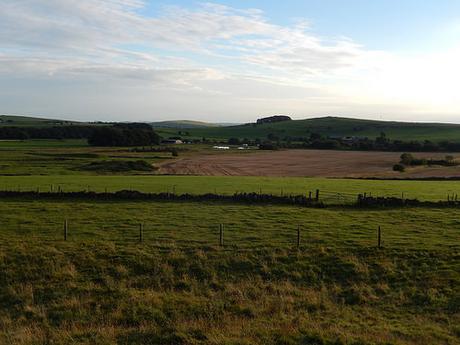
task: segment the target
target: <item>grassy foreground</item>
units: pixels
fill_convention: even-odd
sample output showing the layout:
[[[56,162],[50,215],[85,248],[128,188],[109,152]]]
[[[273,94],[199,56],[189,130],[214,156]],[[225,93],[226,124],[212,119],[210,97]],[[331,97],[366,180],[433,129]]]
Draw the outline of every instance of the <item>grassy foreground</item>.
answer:
[[[0,343],[15,344],[309,344],[458,344],[460,340],[460,247],[458,241],[459,222],[456,213],[446,209],[411,209],[376,211],[344,209],[304,209],[295,207],[184,203],[35,201],[10,199],[1,201],[0,272]],[[225,223],[225,248],[218,247],[217,223]],[[376,249],[376,224],[383,227],[384,249]],[[63,242],[62,221],[69,219],[69,239]],[[301,247],[296,249],[296,227],[303,224]],[[138,225],[141,221],[145,223],[144,242],[138,242]]]

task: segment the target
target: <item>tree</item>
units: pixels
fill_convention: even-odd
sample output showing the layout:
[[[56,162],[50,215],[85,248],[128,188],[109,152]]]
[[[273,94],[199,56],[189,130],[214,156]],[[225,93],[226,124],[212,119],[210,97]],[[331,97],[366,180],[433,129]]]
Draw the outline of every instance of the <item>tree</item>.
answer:
[[[400,157],[401,161],[400,159],[401,164],[407,165],[411,165],[414,160],[414,157],[409,153],[403,153]]]

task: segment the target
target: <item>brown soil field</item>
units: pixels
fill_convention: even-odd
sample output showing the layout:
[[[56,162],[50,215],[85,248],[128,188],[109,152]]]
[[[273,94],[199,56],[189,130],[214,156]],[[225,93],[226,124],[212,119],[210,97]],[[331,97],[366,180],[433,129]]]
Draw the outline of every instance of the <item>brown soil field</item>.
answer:
[[[282,150],[280,151],[262,151],[251,153],[219,153],[187,157],[160,165],[159,173],[164,174],[221,176],[225,175],[236,176],[281,176],[304,177],[360,177],[405,178],[445,177],[460,177],[460,166],[452,167],[431,166],[410,168],[403,173],[392,171],[393,165],[399,162],[400,153],[396,152],[329,151],[325,150]],[[413,155],[418,158],[444,158],[448,153],[422,153],[418,152]],[[457,158],[460,154],[451,154]]]

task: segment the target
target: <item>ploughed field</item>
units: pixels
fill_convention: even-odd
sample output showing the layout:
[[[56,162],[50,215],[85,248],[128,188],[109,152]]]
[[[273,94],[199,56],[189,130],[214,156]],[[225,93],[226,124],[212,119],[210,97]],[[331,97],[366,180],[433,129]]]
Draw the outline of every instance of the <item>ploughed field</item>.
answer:
[[[431,166],[408,168],[405,173],[394,172],[392,169],[395,164],[399,163],[401,152],[389,152],[314,150],[281,150],[279,151],[268,151],[245,154],[218,154],[198,155],[160,164],[159,172],[163,174],[231,176],[262,176],[349,177],[379,177],[402,178],[445,177],[460,177],[460,166],[451,167]],[[446,153],[421,153],[413,153],[416,157],[440,159],[445,157]]]
[[[308,209],[297,207],[175,202],[97,202],[69,200],[33,200],[21,198],[0,200],[0,343],[11,344],[114,344],[458,344],[460,340],[460,254],[458,213],[455,209],[411,208],[384,210],[359,210],[351,208]],[[218,226],[224,223],[224,247],[219,246]],[[383,248],[377,249],[377,225],[381,226]],[[68,237],[64,242],[63,224],[68,219]],[[297,227],[301,225],[300,248],[297,247]],[[142,243],[139,228],[140,222],[144,225]]]

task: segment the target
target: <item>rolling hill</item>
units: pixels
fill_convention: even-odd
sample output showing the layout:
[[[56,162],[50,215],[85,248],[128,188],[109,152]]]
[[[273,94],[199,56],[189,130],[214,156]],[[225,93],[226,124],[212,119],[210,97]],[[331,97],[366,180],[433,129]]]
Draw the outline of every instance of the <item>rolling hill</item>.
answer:
[[[289,137],[309,137],[311,133],[319,133],[326,136],[333,137],[353,136],[374,138],[378,136],[383,132],[391,139],[410,140],[417,140],[422,141],[426,140],[437,141],[447,140],[451,141],[460,142],[460,125],[456,124],[428,123],[415,123],[366,120],[335,117],[312,118],[311,119],[287,121],[275,123],[257,124],[254,123],[234,126],[220,127],[210,127],[192,128],[187,131],[190,137],[205,137],[209,139],[242,138],[257,139],[255,138],[265,139],[270,133],[280,138]],[[170,135],[177,135],[179,131],[171,129],[167,130],[163,129],[157,129],[163,136]]]
[[[286,137],[296,138],[309,137],[311,133],[317,133],[330,137],[340,137],[349,136],[375,138],[384,132],[388,138],[407,141],[412,140],[422,141],[427,140],[437,142],[445,140],[456,142],[460,142],[460,124],[398,122],[394,121],[381,121],[334,117],[324,117],[308,119],[258,124],[252,123],[236,125],[185,120],[154,122],[150,123],[162,137],[179,136],[186,138],[226,139],[233,138],[266,139],[270,134],[282,139]],[[87,125],[100,125],[100,123],[92,123],[33,117],[5,115],[0,115],[0,126],[14,126],[45,127],[62,126],[74,124]]]
[[[219,127],[235,125],[236,124],[224,123],[211,123],[199,121],[185,120],[176,120],[174,121],[165,121],[155,122],[149,123],[155,128],[176,128],[183,129],[200,128]]]
[[[0,126],[9,126],[22,127],[26,126],[31,127],[48,127],[65,125],[76,124],[83,124],[80,122],[55,119],[44,118],[23,116],[9,115],[0,115]]]

